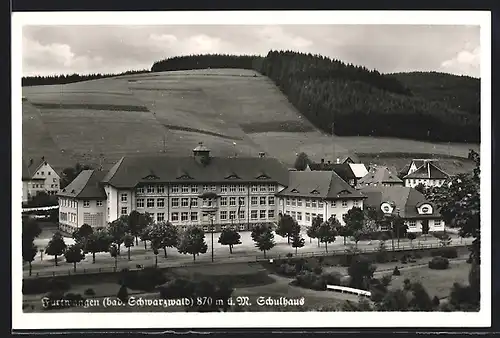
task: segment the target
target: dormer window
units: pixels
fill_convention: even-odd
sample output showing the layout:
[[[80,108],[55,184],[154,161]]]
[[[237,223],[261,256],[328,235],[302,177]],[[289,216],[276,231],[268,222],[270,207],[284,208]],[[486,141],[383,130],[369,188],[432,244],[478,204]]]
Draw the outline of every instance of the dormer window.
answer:
[[[431,214],[433,213],[433,209],[431,205],[427,203],[425,203],[419,206],[419,207],[417,206],[419,214]]]
[[[386,214],[389,214],[393,212],[394,208],[394,206],[390,204],[392,203],[387,202],[383,202],[380,207],[382,211]]]
[[[390,207],[388,206],[384,206],[383,209],[384,212],[386,213],[390,213]]]
[[[319,194],[319,191],[315,189],[316,190],[311,191],[311,194],[316,194],[314,195]]]
[[[423,207],[422,208],[422,212],[424,213],[428,213],[429,211],[429,207],[425,206]]]
[[[292,193],[299,193],[299,191],[298,190],[294,188],[294,189],[291,190]]]

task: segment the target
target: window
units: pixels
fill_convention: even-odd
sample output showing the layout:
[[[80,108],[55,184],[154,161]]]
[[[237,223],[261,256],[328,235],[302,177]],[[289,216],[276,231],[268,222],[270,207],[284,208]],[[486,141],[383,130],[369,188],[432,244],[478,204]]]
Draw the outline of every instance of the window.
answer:
[[[258,191],[258,187],[256,185],[252,185],[251,188],[251,192],[257,192]]]
[[[196,185],[192,185],[191,188],[191,193],[198,193],[198,186]]]
[[[185,231],[187,230],[187,226],[186,225],[182,225],[182,231],[186,232]]]
[[[258,200],[257,197],[251,197],[251,205],[253,205],[253,206],[258,204]]]
[[[246,230],[246,228],[245,224],[240,224],[239,226],[239,230],[242,231]]]
[[[165,218],[164,217],[165,214],[163,213],[157,213],[157,217],[156,218],[157,222],[163,222]]]
[[[189,193],[189,190],[190,192],[189,186],[185,185],[183,185],[182,188],[182,193]]]
[[[102,207],[103,206],[103,202],[101,200],[97,200],[99,201],[96,201],[96,206],[98,207]]]
[[[302,199],[297,199],[297,206],[301,207],[302,205]]]
[[[211,185],[211,189],[212,191],[216,191],[216,186],[215,185]]]
[[[172,198],[171,203],[172,207],[179,207],[179,198]]]
[[[268,187],[268,191],[271,192],[275,192],[276,188],[274,185],[269,185]]]
[[[188,221],[188,217],[189,213],[187,212],[182,212],[181,215],[181,221],[184,222]]]
[[[414,220],[410,220],[408,224],[408,226],[413,228],[416,227],[416,221]]]
[[[257,219],[257,210],[252,210],[251,213],[251,219]]]
[[[290,210],[287,210],[286,213],[288,215],[290,215]]]
[[[155,191],[155,187],[151,185],[150,185],[148,186],[147,187],[147,193],[154,193]]]
[[[266,210],[260,210],[260,219],[265,219],[266,217]]]
[[[239,215],[239,219],[245,219],[245,210],[240,210]]]
[[[237,188],[237,186],[235,185],[230,185],[229,187],[229,191],[232,192],[236,192]]]
[[[191,221],[198,221],[198,212],[191,212]]]
[[[227,185],[221,185],[221,193],[226,193],[227,191]]]
[[[353,202],[353,206],[356,207],[360,206],[359,205],[359,201],[358,200],[354,200]]]
[[[160,208],[164,208],[165,206],[165,202],[164,198],[158,198],[157,201],[157,207]]]
[[[429,212],[429,208],[427,207],[422,207],[422,212],[424,213],[428,213]]]
[[[138,198],[136,201],[136,207],[139,208],[144,208],[144,199],[142,198]]]
[[[286,198],[286,205],[289,206],[290,206],[290,199],[288,198]]]
[[[209,186],[207,185],[203,185],[203,191],[208,191],[209,190]]]
[[[181,207],[189,207],[189,198],[182,198],[181,201]]]
[[[436,227],[440,227],[441,225],[441,220],[434,220],[434,226]]]
[[[203,231],[206,232],[208,232],[208,226],[204,225],[203,227]]]
[[[296,206],[297,205],[295,197],[293,200],[292,198],[291,204],[292,206]]]
[[[345,200],[343,200],[342,203],[342,207],[346,208],[348,205],[347,201]]]
[[[306,200],[305,202],[305,206],[308,208],[311,207],[311,201],[310,200]]]
[[[243,197],[239,197],[238,200],[238,205],[243,206],[245,205],[245,198]]]
[[[297,212],[293,211],[291,213],[292,218],[296,219],[296,213]]]
[[[231,219],[235,219],[236,217],[236,211],[230,211],[229,214],[229,218]]]
[[[383,207],[383,210],[385,213],[389,213],[390,211],[389,205],[388,207],[387,205]]]
[[[227,197],[221,197],[220,200],[220,205],[223,206],[227,206]]]
[[[175,222],[177,222],[179,220],[179,216],[178,212],[172,212],[171,215],[171,220]]]
[[[152,198],[148,198],[147,201],[147,207],[150,208],[154,208],[154,199]]]
[[[121,207],[121,215],[128,215],[128,208],[126,207]]]
[[[317,208],[317,201],[316,200],[312,200],[312,204],[311,202],[312,208]]]
[[[44,171],[43,172],[42,170],[41,175],[44,175]]]
[[[273,196],[269,196],[268,199],[268,205],[273,206],[275,205],[275,197]]]
[[[57,182],[57,178],[53,178],[53,182]]]
[[[220,220],[227,220],[227,211],[223,210],[224,211],[220,211]]]
[[[198,198],[191,198],[191,207],[197,207],[198,205]]]
[[[260,190],[259,188],[260,192],[266,192],[267,191],[267,187],[264,185],[260,185]]]
[[[266,205],[266,197],[260,197],[260,205]]]
[[[178,193],[179,191],[179,186],[177,185],[173,185],[172,188],[172,193]]]
[[[236,206],[236,197],[230,197],[229,200],[229,205],[232,206]]]
[[[90,202],[88,200],[84,200],[83,202],[83,206],[86,207],[90,207]]]
[[[164,186],[158,186],[157,189],[158,194],[163,194],[164,192]]]
[[[145,193],[144,192],[144,187],[139,187],[136,189],[136,193],[141,194]]]
[[[51,174],[50,170],[48,173],[49,177]]]
[[[273,210],[268,210],[268,218],[272,219],[273,218],[275,217],[275,211]]]
[[[241,192],[245,192],[245,186],[243,185],[239,185],[238,187],[238,191]]]
[[[316,213],[312,213],[311,215],[313,219],[316,217]]]
[[[318,201],[318,208],[323,208],[324,206],[322,201]]]

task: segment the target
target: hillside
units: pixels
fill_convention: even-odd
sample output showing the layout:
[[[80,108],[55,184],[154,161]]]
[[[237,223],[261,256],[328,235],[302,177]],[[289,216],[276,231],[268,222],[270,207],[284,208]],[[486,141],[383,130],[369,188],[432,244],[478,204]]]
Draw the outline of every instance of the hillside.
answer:
[[[352,137],[332,137],[320,131],[297,111],[270,79],[252,70],[232,69],[205,69],[201,70],[162,72],[119,76],[67,84],[23,87],[23,157],[32,158],[44,156],[58,168],[74,165],[78,161],[97,165],[102,155],[105,169],[124,155],[166,152],[173,155],[188,155],[200,140],[211,148],[216,156],[257,156],[260,150],[292,166],[297,152],[305,151],[314,159],[343,157],[351,152],[372,153],[388,152],[419,152],[467,156],[469,145],[465,144],[452,145],[390,138]]]

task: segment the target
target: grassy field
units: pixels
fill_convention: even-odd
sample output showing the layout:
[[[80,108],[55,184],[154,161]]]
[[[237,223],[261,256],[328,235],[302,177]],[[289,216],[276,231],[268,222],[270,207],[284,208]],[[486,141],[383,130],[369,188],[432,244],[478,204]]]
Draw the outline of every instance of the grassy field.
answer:
[[[319,162],[320,158],[333,159],[353,153],[414,152],[467,156],[469,145],[453,145],[387,138],[355,137],[331,137],[320,132],[294,108],[269,79],[249,70],[227,69],[182,71],[124,76],[60,85],[23,87],[23,156],[29,158],[44,156],[58,169],[73,165],[75,161],[97,164],[101,153],[105,156],[104,166],[109,167],[123,155],[148,154],[166,152],[172,155],[187,155],[202,140],[217,156],[257,156],[259,151],[264,151],[289,165],[293,164],[296,154],[303,151]],[[407,163],[409,158],[401,157],[378,159],[385,164],[400,166],[401,158]]]

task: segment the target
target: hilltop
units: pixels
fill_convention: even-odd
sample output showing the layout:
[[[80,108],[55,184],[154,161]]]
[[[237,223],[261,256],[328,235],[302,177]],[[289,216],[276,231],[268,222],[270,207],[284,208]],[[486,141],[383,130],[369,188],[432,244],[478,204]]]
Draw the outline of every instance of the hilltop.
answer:
[[[260,150],[292,166],[296,153],[304,151],[313,159],[342,157],[354,152],[363,153],[364,158],[372,154],[375,162],[377,155],[389,152],[407,153],[397,157],[398,162],[414,153],[432,153],[434,157],[440,155],[466,157],[469,148],[478,149],[478,145],[438,143],[397,138],[379,128],[383,124],[391,126],[387,131],[400,131],[394,135],[408,138],[416,128],[415,136],[423,136],[412,116],[420,116],[418,123],[432,125],[432,131],[442,129],[464,131],[463,135],[474,135],[474,124],[480,120],[477,114],[465,125],[461,117],[474,114],[454,108],[439,96],[431,102],[423,82],[410,77],[413,82],[403,80],[404,74],[386,75],[321,57],[301,54],[288,54],[284,56],[277,52],[264,58],[250,56],[234,57],[226,69],[213,69],[213,65],[220,65],[233,56],[194,56],[169,59],[155,63],[152,68],[154,72],[139,71],[134,74],[97,76],[92,80],[82,77],[80,82],[69,83],[53,77],[52,81],[36,79],[44,86],[33,85],[33,78],[23,78],[23,157],[46,156],[57,167],[71,166],[77,161],[94,164],[102,161],[106,167],[124,155],[165,152],[177,155],[186,155],[201,140],[219,156],[256,156]],[[315,67],[301,67],[300,60],[315,60]],[[332,121],[335,121],[335,136],[330,135]],[[324,62],[330,69],[325,71],[320,66]],[[186,69],[199,68],[194,70],[176,71],[171,69]],[[383,161],[390,162],[391,156],[385,156]],[[451,121],[447,126],[443,116]],[[462,125],[456,125],[456,116]],[[377,105],[373,100],[382,100]],[[287,57],[291,62],[283,62]]]

